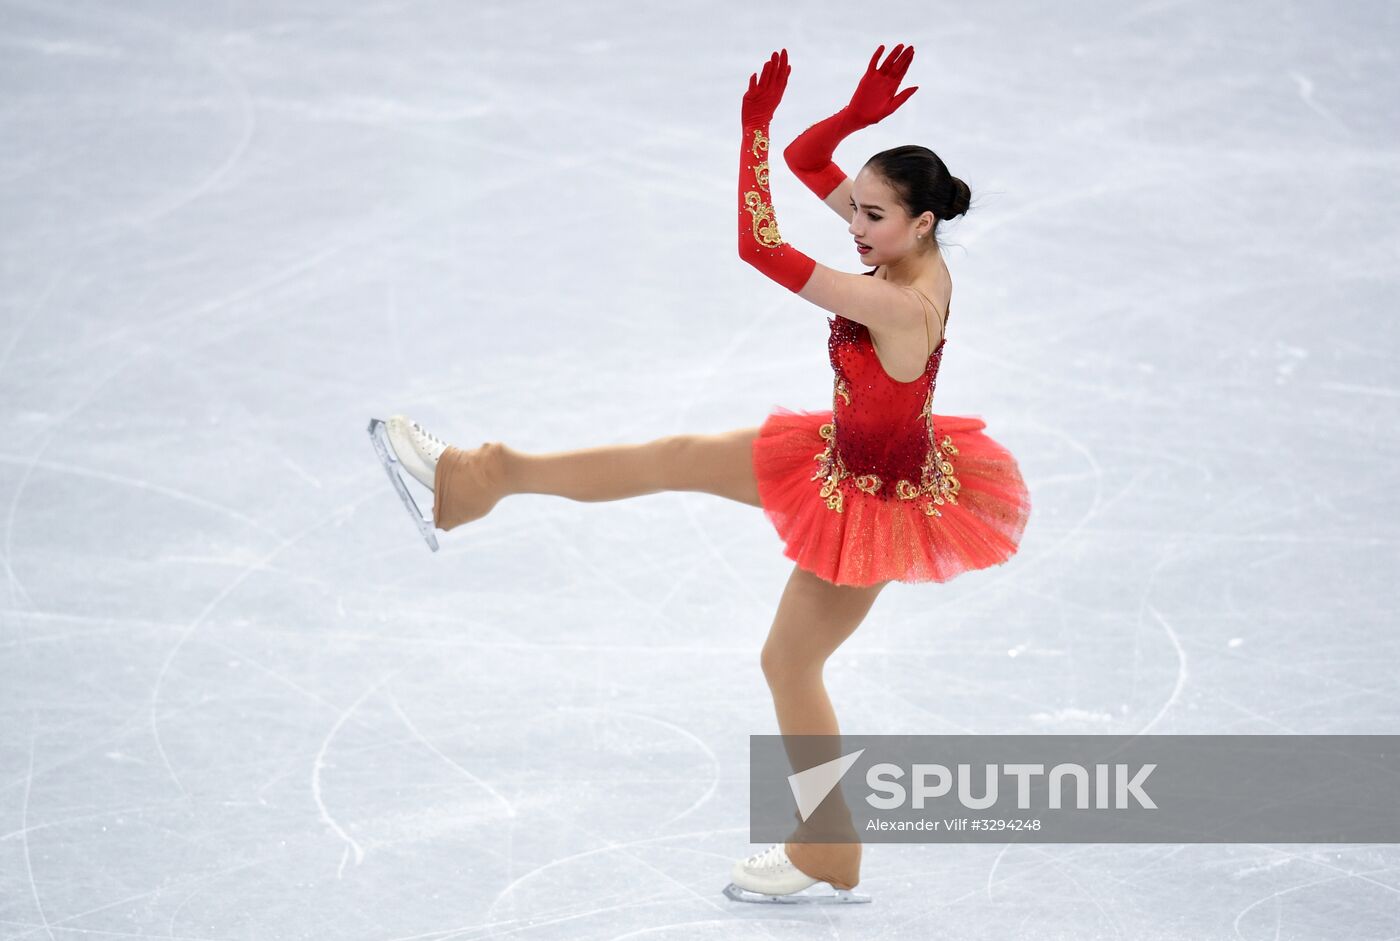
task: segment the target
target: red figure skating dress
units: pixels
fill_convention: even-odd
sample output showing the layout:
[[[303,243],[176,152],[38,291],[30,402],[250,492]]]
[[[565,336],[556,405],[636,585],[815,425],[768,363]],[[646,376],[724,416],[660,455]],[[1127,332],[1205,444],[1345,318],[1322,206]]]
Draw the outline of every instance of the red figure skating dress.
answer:
[[[935,382],[947,337],[940,340],[920,377],[908,383],[891,378],[880,363],[867,326],[837,315],[830,323],[829,356],[834,373],[833,409],[795,412],[780,407],[766,418],[753,445],[752,455],[761,504],[785,544],[785,555],[803,568],[835,584],[865,586],[889,580],[944,582],[962,573],[1003,563],[1016,552],[1030,512],[1029,495],[1013,455],[982,431],[986,423],[977,417],[936,415],[932,411]]]

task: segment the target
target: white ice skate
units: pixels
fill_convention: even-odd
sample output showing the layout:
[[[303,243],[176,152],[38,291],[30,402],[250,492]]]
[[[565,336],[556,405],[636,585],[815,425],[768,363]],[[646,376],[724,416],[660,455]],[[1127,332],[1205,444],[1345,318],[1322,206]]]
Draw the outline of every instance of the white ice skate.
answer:
[[[797,904],[830,903],[871,903],[871,896],[839,888],[806,875],[793,864],[786,853],[785,844],[779,843],[762,852],[735,863],[731,875],[732,882],[723,890],[725,895],[733,900],[749,902]],[[829,886],[833,892],[808,893],[804,890],[817,885]]]
[[[434,487],[436,464],[448,445],[403,415],[393,415],[387,422],[372,418],[367,429],[373,445],[389,478],[428,545],[434,552],[439,549],[432,517],[423,513],[409,491],[406,481],[400,471],[405,470],[416,480],[432,491]]]

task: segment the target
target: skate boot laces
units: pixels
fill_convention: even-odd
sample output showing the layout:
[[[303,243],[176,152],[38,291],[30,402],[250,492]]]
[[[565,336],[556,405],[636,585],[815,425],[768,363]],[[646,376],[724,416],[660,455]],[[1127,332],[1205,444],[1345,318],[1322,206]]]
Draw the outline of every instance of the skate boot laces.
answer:
[[[783,844],[774,844],[768,848],[747,858],[745,863],[748,868],[757,871],[769,871],[778,870],[792,865],[787,855]]]
[[[422,427],[418,422],[410,420],[409,424],[419,450],[436,459],[447,446],[445,442]]]

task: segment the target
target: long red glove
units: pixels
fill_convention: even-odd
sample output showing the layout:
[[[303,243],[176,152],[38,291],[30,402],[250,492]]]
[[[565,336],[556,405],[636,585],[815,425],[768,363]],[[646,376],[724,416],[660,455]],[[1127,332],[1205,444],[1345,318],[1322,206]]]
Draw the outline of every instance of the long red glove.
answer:
[[[795,139],[783,152],[788,167],[819,198],[825,199],[847,176],[832,160],[836,146],[850,134],[882,120],[903,104],[919,87],[915,86],[895,95],[913,58],[913,47],[899,44],[891,51],[883,65],[878,63],[885,46],[877,48],[849,104],[830,117],[810,127]]]
[[[742,112],[743,135],[740,153],[738,195],[738,251],[741,258],[768,277],[795,293],[801,290],[815,269],[816,261],[782,241],[769,190],[769,126],[774,112],[782,97],[790,69],[784,48],[780,54],[775,52],[763,68],[761,78],[751,74],[749,88],[744,97]]]

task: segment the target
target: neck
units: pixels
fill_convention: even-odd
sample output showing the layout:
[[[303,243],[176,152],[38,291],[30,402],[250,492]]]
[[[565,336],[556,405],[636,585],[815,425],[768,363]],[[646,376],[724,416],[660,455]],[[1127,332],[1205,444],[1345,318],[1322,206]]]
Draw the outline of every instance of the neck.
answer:
[[[937,265],[940,255],[936,247],[932,250],[921,252],[917,251],[909,253],[894,262],[881,265],[886,270],[886,279],[901,284],[910,284],[920,279],[923,274]]]

